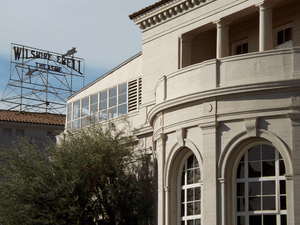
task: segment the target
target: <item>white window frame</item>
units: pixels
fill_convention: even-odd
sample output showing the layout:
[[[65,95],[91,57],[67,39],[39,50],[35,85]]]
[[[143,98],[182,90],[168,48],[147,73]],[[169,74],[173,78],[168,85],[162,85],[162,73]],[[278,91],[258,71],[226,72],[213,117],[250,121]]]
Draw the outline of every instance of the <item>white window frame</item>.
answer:
[[[291,23],[284,25],[274,29],[273,32],[273,45],[274,49],[278,49],[291,48],[293,47],[293,24]],[[285,42],[279,45],[277,45],[278,36],[278,32],[279,32],[283,30],[288,29],[286,28],[291,28],[292,31],[291,36],[291,40]]]
[[[249,44],[248,39],[244,39],[240,41],[232,44],[232,55],[237,55],[236,50],[237,46],[242,45],[247,43],[248,45],[248,52],[246,53],[241,53],[240,55],[249,53]]]
[[[245,184],[251,181],[276,181],[275,192],[275,200],[276,210],[269,210],[247,211],[248,205],[247,207],[248,202],[246,193],[248,188],[245,185],[245,212],[237,212],[237,201],[236,203],[237,195],[237,189],[236,187],[238,182],[236,177],[237,175],[237,170],[241,159],[249,149],[255,146],[260,145],[268,145],[274,147],[277,152],[280,153],[277,148],[266,141],[261,141],[259,142],[255,142],[248,145],[244,147],[237,157],[236,161],[235,161],[232,173],[232,189],[233,221],[233,225],[237,225],[237,216],[244,214],[246,219],[245,221],[246,225],[248,224],[248,215],[272,215],[276,214],[277,220],[277,225],[280,225],[280,221],[278,218],[281,216],[280,212],[283,213],[282,215],[288,215],[287,209],[285,210],[280,210],[280,206],[279,203],[278,198],[280,198],[280,193],[278,192],[279,188],[279,180],[285,180],[286,182],[286,178],[284,175],[280,176],[279,173],[279,166],[278,168],[279,161],[277,157],[275,162],[276,166],[275,176],[268,177],[250,178],[244,178]],[[288,204],[288,192],[286,194],[286,207]],[[246,162],[244,169],[246,174],[247,169]],[[286,192],[287,192],[287,181],[286,183]],[[286,161],[285,163],[285,171],[286,169]]]
[[[177,224],[180,225],[181,225],[182,220],[181,211],[181,203],[182,205],[181,198],[181,193],[182,187],[181,182],[182,172],[187,160],[190,156],[195,155],[192,153],[188,153],[190,154],[186,154],[181,163],[179,167],[179,170],[177,180]],[[200,214],[198,215],[185,216],[185,220],[192,219],[200,219],[202,223],[202,221],[203,197],[203,191],[201,179],[201,175],[200,162],[198,161],[200,173],[200,180],[196,183],[185,185],[183,186],[188,186],[183,189],[188,189],[187,187],[191,188],[194,187],[200,187]]]

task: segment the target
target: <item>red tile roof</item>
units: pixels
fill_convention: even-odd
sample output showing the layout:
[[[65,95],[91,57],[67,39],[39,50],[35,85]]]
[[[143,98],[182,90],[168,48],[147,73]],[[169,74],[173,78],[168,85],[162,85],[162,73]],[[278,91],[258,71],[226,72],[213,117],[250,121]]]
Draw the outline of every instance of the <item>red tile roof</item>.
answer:
[[[27,123],[38,124],[57,125],[64,126],[65,124],[65,115],[59,114],[42,113],[32,112],[24,112],[14,111],[4,110],[0,110],[0,121],[16,122]]]
[[[129,17],[131,20],[140,15],[147,12],[160,6],[164,4],[175,0],[161,0],[153,4],[138,11],[129,15]]]

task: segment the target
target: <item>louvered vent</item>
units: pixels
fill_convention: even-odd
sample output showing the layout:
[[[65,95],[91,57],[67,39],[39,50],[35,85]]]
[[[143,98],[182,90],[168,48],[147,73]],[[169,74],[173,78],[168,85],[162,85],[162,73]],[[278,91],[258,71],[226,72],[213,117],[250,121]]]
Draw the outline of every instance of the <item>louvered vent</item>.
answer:
[[[139,91],[138,89],[139,93],[138,94],[139,99],[140,100],[138,101],[140,106],[142,103],[142,78],[137,79],[139,80],[139,88],[138,86]]]
[[[138,109],[138,105],[142,104],[141,103],[142,97],[141,99],[142,92],[142,88],[141,90],[142,84],[142,80],[140,77],[139,79],[128,82],[128,112],[130,112]]]
[[[129,112],[133,111],[137,109],[138,98],[137,93],[138,89],[138,85],[137,80],[134,80],[128,83],[128,112]]]

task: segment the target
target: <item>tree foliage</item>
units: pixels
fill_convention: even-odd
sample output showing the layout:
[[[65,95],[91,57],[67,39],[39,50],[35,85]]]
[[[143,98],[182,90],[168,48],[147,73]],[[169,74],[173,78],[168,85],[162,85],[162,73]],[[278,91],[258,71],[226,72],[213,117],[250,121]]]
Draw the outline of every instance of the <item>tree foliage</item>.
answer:
[[[25,140],[8,149],[3,147],[0,150],[1,163],[0,202],[0,224],[109,224],[113,225],[118,224],[149,224],[152,218],[152,180],[148,157],[140,152],[137,154],[133,144],[133,139],[117,128],[115,124],[109,123],[107,127],[93,126],[63,135],[58,145],[51,144],[44,150],[40,150],[34,145]]]

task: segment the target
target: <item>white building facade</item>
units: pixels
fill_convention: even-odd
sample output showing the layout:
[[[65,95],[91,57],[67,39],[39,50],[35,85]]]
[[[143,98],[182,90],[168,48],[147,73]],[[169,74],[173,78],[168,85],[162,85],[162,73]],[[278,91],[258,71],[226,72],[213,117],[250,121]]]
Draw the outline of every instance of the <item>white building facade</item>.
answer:
[[[235,225],[256,224],[273,225],[300,224],[300,30],[300,0],[162,0],[129,16],[142,30],[142,52],[136,55],[72,95],[68,99],[66,129],[75,129],[107,119],[116,119],[125,113],[136,130],[135,134],[139,140],[139,147],[152,157],[156,170],[155,199],[155,224],[164,225]]]

